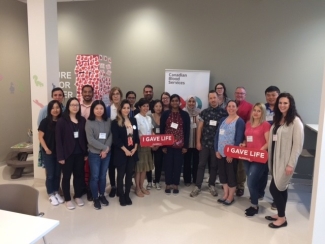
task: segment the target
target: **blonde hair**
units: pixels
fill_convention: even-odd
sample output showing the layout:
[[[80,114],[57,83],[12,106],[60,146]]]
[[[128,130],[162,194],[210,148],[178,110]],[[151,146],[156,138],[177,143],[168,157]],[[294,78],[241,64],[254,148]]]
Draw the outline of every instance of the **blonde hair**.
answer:
[[[250,122],[252,125],[254,121],[253,116],[253,111],[255,107],[256,107],[260,108],[261,112],[261,117],[259,121],[260,125],[261,124],[266,120],[266,108],[264,104],[262,103],[257,103],[253,106],[250,117]]]
[[[123,95],[123,94],[120,88],[118,87],[115,87],[111,88],[111,89],[109,93],[109,98],[111,102],[112,100],[113,94],[116,90],[117,91],[120,93],[120,99],[122,99]]]

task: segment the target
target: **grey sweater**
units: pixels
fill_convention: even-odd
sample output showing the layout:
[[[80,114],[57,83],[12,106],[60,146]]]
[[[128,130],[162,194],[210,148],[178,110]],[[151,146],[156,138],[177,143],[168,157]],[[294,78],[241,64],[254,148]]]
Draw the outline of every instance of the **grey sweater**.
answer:
[[[102,151],[105,151],[108,146],[110,151],[111,149],[112,140],[111,125],[111,121],[108,117],[107,121],[103,121],[93,120],[95,121],[87,120],[86,123],[85,128],[88,144],[88,150],[93,153],[98,154]],[[100,132],[101,133],[106,133],[106,139],[99,139]]]

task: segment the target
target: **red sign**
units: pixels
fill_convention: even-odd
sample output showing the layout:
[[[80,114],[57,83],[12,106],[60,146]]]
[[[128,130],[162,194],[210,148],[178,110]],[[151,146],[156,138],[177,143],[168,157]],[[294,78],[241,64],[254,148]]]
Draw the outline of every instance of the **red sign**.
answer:
[[[224,154],[228,157],[230,157],[245,160],[249,161],[262,163],[266,163],[268,159],[268,152],[264,150],[259,150],[250,148],[235,146],[230,145],[226,145],[224,149]]]
[[[158,135],[145,135],[140,137],[140,145],[143,147],[159,146],[168,145],[173,145],[174,143],[174,136],[170,134],[160,134]]]

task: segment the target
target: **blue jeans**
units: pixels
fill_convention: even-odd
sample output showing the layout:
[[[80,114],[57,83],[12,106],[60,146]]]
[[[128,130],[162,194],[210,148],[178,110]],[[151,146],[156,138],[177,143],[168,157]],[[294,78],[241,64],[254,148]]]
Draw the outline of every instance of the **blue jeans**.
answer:
[[[104,159],[103,159],[97,154],[90,152],[89,153],[88,157],[90,169],[90,188],[94,199],[98,198],[98,191],[100,195],[103,195],[105,191],[106,185],[106,176],[109,165],[111,152],[110,154],[110,151]]]
[[[265,179],[265,171],[268,166],[269,165],[255,162],[244,161],[245,170],[247,175],[247,184],[250,192],[251,202],[254,205],[258,205],[258,198],[264,196],[264,189],[262,193],[261,191],[261,186],[264,185]]]
[[[58,162],[55,154],[46,154],[46,153],[42,151],[42,161],[45,167],[46,171],[46,185],[47,193],[50,195],[58,191],[60,186],[61,168],[60,164]]]

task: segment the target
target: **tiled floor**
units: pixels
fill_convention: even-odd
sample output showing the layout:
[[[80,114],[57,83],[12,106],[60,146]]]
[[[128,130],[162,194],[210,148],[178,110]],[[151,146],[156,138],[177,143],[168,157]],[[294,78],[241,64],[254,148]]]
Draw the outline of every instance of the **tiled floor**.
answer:
[[[104,207],[100,210],[94,210],[91,202],[87,202],[85,195],[83,198],[86,203],[84,207],[78,207],[74,210],[67,210],[64,205],[54,207],[49,203],[44,185],[40,183],[35,184],[32,176],[28,175],[16,180],[11,180],[10,175],[13,170],[3,164],[0,168],[0,183],[20,183],[33,186],[40,191],[39,204],[40,211],[45,212],[45,217],[59,220],[61,224],[46,236],[48,244],[56,244],[111,243],[115,244],[123,243],[188,244],[222,243],[229,244],[234,243],[247,244],[283,244],[308,244],[307,237],[311,192],[311,182],[304,180],[295,180],[290,187],[287,208],[288,227],[274,230],[266,226],[269,222],[264,219],[264,215],[271,215],[275,213],[270,207],[271,198],[268,190],[264,200],[260,202],[260,213],[254,218],[245,218],[244,211],[249,205],[247,188],[244,197],[236,198],[236,202],[231,206],[226,207],[217,203],[217,198],[210,195],[205,184],[202,193],[196,198],[188,197],[193,186],[187,187],[181,185],[179,196],[165,195],[163,189],[159,191],[152,189],[150,196],[139,198],[132,192],[131,197],[133,206],[120,207],[117,198],[109,199],[110,203],[108,207]],[[219,186],[219,195],[222,191]]]

